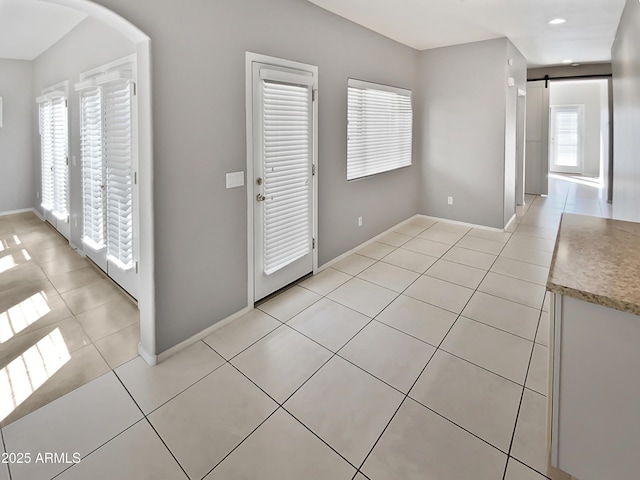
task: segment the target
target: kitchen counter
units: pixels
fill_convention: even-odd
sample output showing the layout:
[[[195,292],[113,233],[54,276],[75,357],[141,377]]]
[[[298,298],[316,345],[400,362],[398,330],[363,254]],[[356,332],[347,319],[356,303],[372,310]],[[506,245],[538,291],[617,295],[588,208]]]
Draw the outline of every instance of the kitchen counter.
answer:
[[[547,290],[610,308],[640,315],[640,224],[615,220],[564,213],[561,222],[547,284]]]

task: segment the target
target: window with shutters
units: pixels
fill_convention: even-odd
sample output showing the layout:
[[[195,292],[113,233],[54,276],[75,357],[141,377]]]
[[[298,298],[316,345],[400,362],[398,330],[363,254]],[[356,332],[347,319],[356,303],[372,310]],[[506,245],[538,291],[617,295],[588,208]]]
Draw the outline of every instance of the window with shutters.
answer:
[[[123,65],[114,70],[100,72],[87,78],[76,86],[80,93],[81,115],[81,156],[83,187],[83,207],[84,219],[83,242],[94,250],[106,249],[106,258],[110,263],[123,270],[134,269],[134,222],[133,187],[134,181],[132,141],[133,130],[132,119],[132,66]]]
[[[403,89],[352,79],[348,79],[347,178],[352,180],[412,165],[412,112],[411,91]]]
[[[68,125],[66,92],[53,89],[45,93],[37,99],[39,106],[39,127],[41,139],[41,178],[42,208],[52,213],[56,218],[66,221],[68,216]]]

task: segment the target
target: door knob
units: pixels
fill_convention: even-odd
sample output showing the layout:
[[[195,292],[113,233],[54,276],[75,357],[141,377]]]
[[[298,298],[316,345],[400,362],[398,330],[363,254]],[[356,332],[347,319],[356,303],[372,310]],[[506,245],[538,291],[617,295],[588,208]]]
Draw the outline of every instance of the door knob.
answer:
[[[256,199],[258,202],[262,202],[266,200],[266,198],[265,196],[261,194],[257,194]]]

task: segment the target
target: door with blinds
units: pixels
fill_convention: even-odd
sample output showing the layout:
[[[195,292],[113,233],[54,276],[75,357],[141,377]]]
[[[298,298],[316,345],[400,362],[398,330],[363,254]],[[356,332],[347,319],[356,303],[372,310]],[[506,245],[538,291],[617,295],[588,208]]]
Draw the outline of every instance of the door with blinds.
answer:
[[[583,160],[583,129],[584,105],[568,105],[564,106],[554,105],[550,107],[550,171],[561,173],[581,173]]]
[[[83,209],[83,242],[85,254],[133,297],[137,299],[138,285],[138,269],[136,243],[137,161],[135,91],[132,68],[126,66],[90,77],[77,85],[76,89],[80,92],[81,122],[81,153]]]
[[[253,141],[254,163],[253,167],[254,267],[254,300],[263,298],[313,271],[314,227],[314,207],[315,101],[316,77],[313,72],[301,71],[264,64],[253,63]]]
[[[68,239],[70,234],[69,213],[68,151],[68,110],[66,86],[64,90],[53,87],[37,99],[39,107],[39,128],[41,147],[41,204],[45,220],[53,226],[64,236]]]

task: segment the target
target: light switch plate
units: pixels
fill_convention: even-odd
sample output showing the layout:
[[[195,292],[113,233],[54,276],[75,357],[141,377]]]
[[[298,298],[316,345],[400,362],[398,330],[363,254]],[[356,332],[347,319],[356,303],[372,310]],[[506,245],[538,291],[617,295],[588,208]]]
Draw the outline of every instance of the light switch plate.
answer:
[[[226,173],[226,189],[244,186],[244,171],[238,172]]]

